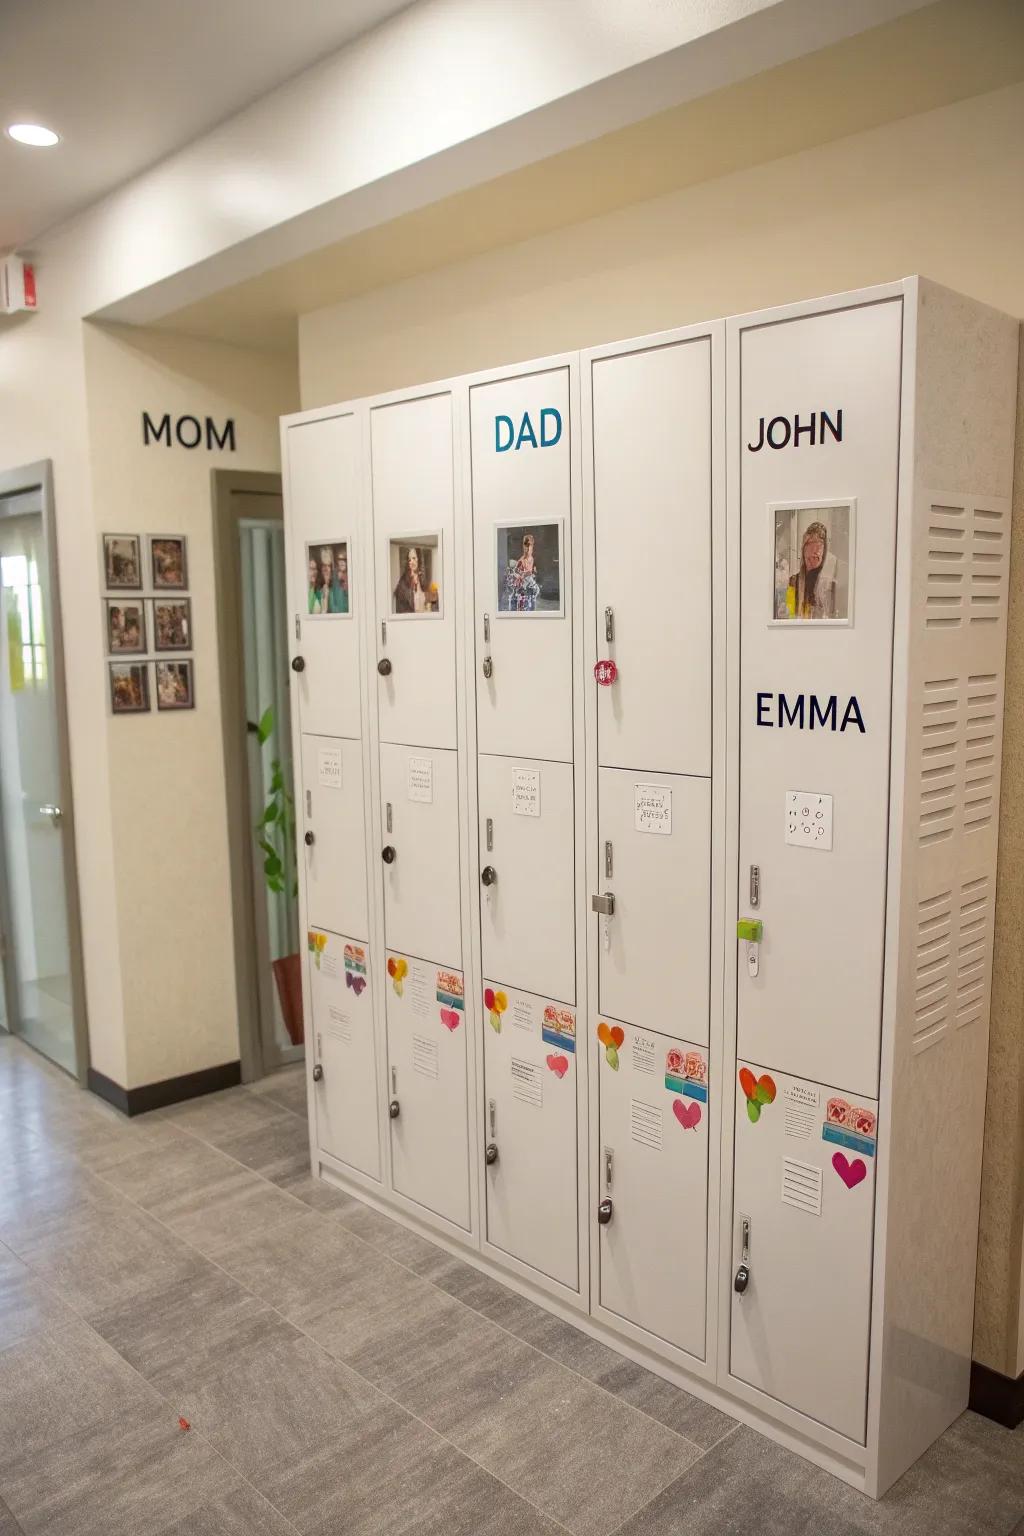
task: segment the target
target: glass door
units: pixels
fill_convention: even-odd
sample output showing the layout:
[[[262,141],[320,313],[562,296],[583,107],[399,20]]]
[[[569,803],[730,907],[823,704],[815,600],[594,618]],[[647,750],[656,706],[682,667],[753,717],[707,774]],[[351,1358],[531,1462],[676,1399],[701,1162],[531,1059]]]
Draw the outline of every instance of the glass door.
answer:
[[[73,1075],[78,1072],[68,917],[67,818],[63,804],[59,664],[41,488],[0,498],[0,866],[3,968],[6,973],[6,1015],[0,1021]]]

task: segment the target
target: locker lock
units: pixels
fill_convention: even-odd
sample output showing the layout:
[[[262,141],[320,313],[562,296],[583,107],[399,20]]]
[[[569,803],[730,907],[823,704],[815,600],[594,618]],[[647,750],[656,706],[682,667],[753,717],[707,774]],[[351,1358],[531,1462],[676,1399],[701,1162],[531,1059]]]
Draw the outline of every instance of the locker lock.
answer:
[[[498,1162],[499,1156],[499,1150],[497,1144],[493,1141],[487,1144],[485,1151],[485,1160],[488,1166],[493,1166]]]
[[[307,847],[312,847],[315,841],[315,836],[313,830],[307,830],[304,835],[304,842]]]
[[[591,908],[594,913],[608,917],[614,916],[615,908],[615,894],[610,891],[598,894],[591,894]]]
[[[597,1219],[600,1225],[606,1225],[610,1223],[613,1215],[613,1203],[611,1198],[605,1198],[600,1203],[598,1207]]]
[[[755,979],[759,973],[759,960],[760,946],[763,939],[763,924],[760,919],[742,918],[737,921],[737,938],[746,942],[747,964],[748,974]]]
[[[382,657],[377,664],[378,673],[382,676],[389,676],[392,671],[392,665],[391,660],[387,657]]]
[[[394,864],[396,857],[396,851],[393,846],[387,845],[382,850],[382,858],[385,863],[389,865]]]
[[[490,655],[483,658],[482,667],[482,672],[485,679],[490,680],[493,675],[493,661]]]
[[[313,1068],[312,1074],[314,1082],[318,1083],[322,1081],[324,1076],[322,1064],[316,1063]]]
[[[486,865],[481,873],[481,881],[485,887],[491,887],[497,882],[497,870],[491,865]]]
[[[738,1267],[734,1280],[734,1289],[736,1293],[741,1295],[745,1293],[748,1287],[750,1279],[750,1270],[748,1264],[744,1263]]]
[[[393,1098],[389,1103],[388,1109],[389,1117],[393,1120],[397,1119],[400,1114],[400,1105],[397,1098]]]
[[[297,673],[303,672],[305,667],[305,662],[303,656],[297,655],[292,659],[291,666],[293,671]]]

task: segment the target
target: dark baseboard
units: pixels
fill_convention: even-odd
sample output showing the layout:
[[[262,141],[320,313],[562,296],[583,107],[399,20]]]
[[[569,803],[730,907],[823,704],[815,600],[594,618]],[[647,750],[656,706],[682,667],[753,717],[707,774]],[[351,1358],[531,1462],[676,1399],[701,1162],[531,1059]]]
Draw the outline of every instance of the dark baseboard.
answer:
[[[237,1060],[222,1065],[159,1082],[126,1089],[93,1068],[89,1068],[87,1080],[89,1089],[128,1116],[134,1116],[239,1085],[241,1081],[241,1063]]]
[[[977,1362],[972,1362],[971,1373],[969,1407],[974,1411],[1010,1429],[1014,1429],[1024,1421],[1024,1375],[1015,1379],[1006,1376]]]

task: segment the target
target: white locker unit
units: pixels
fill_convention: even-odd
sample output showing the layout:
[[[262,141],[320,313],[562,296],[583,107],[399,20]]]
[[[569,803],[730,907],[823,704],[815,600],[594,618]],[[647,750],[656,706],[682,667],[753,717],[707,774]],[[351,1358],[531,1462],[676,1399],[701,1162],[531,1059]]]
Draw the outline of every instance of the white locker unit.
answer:
[[[457,753],[381,742],[379,750],[381,810],[380,832],[386,945],[443,964],[462,967],[459,800]]]
[[[310,923],[337,934],[368,934],[364,789],[361,741],[301,733],[301,826],[300,863],[304,863],[307,916]]]
[[[310,928],[307,937],[312,1028],[321,1075],[312,1102],[318,1146],[341,1163],[376,1181],[381,1179],[376,1048],[371,989],[375,981],[365,944],[321,929]]]

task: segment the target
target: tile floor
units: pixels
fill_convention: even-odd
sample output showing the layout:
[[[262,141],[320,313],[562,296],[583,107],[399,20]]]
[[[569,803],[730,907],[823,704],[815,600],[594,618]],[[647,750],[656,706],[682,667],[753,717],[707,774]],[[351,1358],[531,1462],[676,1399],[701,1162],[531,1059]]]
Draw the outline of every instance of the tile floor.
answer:
[[[420,1536],[555,1536],[696,1536],[753,1531],[759,1536],[1009,1535],[1024,1514],[1024,1438],[967,1413],[878,1505],[667,1384],[376,1212],[309,1178],[302,1071],[128,1122],[21,1045],[0,1034],[0,1536]]]

